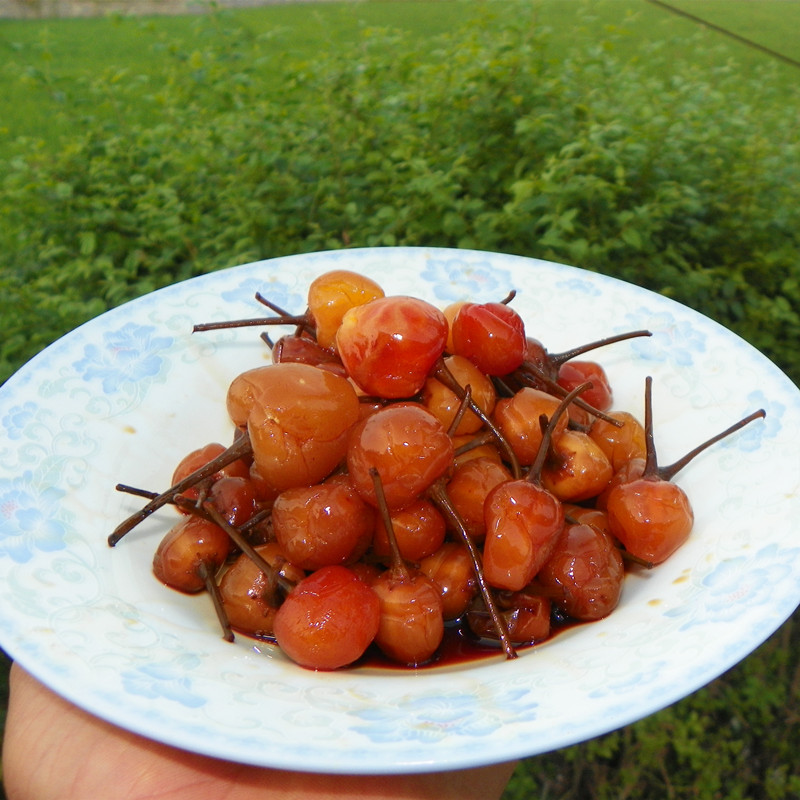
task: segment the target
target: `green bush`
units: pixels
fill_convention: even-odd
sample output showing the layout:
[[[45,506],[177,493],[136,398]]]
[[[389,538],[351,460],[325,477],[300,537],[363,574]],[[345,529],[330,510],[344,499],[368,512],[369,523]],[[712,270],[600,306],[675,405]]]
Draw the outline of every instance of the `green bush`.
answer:
[[[797,108],[770,99],[775,76],[767,69],[746,74],[730,63],[702,74],[653,47],[624,62],[617,57],[613,38],[554,61],[548,56],[548,36],[521,6],[514,22],[481,16],[435,42],[423,56],[397,32],[367,28],[352,48],[286,64],[275,77],[268,37],[253,37],[218,16],[203,49],[162,48],[159,85],[123,72],[99,76],[86,90],[97,105],[114,105],[118,115],[73,138],[53,156],[24,141],[2,172],[0,249],[0,303],[4,332],[0,350],[0,379],[53,338],[104,309],[168,283],[221,267],[267,257],[346,246],[423,245],[474,247],[548,258],[604,272],[672,296],[736,330],[778,362],[796,381],[800,376],[800,356],[784,343],[798,339],[800,303]],[[152,124],[126,124],[126,103],[146,104]],[[759,97],[757,106],[739,98]]]

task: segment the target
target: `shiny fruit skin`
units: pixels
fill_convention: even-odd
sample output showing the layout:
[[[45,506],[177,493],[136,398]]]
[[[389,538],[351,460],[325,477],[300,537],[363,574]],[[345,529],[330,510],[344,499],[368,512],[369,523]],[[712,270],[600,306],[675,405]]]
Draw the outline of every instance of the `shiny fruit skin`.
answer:
[[[535,460],[543,438],[539,417],[544,415],[550,418],[560,405],[560,399],[538,389],[527,387],[517,392],[513,397],[499,399],[496,405],[493,419],[522,465],[531,465]],[[566,415],[562,415],[553,434],[555,437],[566,429],[569,420]]]
[[[496,391],[491,380],[467,359],[460,356],[448,356],[443,362],[461,387],[470,387],[472,401],[489,417],[493,411],[496,403]],[[426,380],[421,401],[443,424],[449,430],[461,405],[461,400],[448,388],[436,378],[431,377]],[[467,409],[452,435],[458,436],[477,433],[485,424],[473,411]]]
[[[380,601],[371,588],[346,567],[336,565],[321,568],[305,578],[288,594],[276,613],[273,626],[275,639],[285,654],[299,665],[312,670],[329,671],[349,665],[360,658],[375,638],[380,624]]]
[[[551,629],[551,600],[526,589],[516,592],[498,592],[497,602],[504,620],[509,637],[515,645],[527,645],[543,641],[550,637]],[[490,615],[483,605],[475,603],[467,613],[467,622],[473,634],[482,639],[497,639],[497,635]]]
[[[348,374],[366,394],[389,399],[411,398],[421,390],[434,364],[443,355],[448,333],[447,322],[442,312],[431,304],[417,298],[402,296],[388,296],[351,309],[345,314],[336,337],[336,348]]]
[[[452,324],[452,335],[453,353],[468,358],[486,375],[499,376],[509,374],[522,365],[526,349],[524,322],[517,312],[504,303],[464,303],[456,314]]]
[[[612,536],[609,525],[607,515],[604,510],[598,508],[575,505],[568,503],[563,503],[566,520],[569,524],[586,524],[604,533],[609,536]]]
[[[374,641],[385,656],[399,663],[416,666],[429,661],[440,645],[444,635],[444,623],[440,590],[423,572],[411,571],[401,576],[390,568],[373,583],[372,588],[379,600],[381,612],[379,628]]]
[[[505,465],[499,461],[489,457],[479,457],[456,464],[447,485],[447,492],[451,502],[463,521],[467,532],[474,541],[483,542],[486,532],[486,525],[484,511],[486,498],[495,487],[513,478]]]
[[[634,458],[646,459],[646,452],[645,431],[640,422],[630,412],[619,411],[610,412],[609,416],[623,424],[619,427],[599,418],[593,421],[588,434],[602,449],[610,461],[615,472],[619,471],[627,462]]]
[[[455,353],[452,335],[453,323],[455,318],[463,305],[465,305],[466,301],[456,301],[447,305],[443,310],[446,319],[448,324],[448,336],[446,346],[447,353]]]
[[[206,564],[212,574],[225,562],[231,548],[231,542],[226,532],[217,525],[199,517],[190,516],[174,525],[162,539],[154,555],[153,562],[153,572],[161,582],[172,588],[188,593],[194,593],[204,590],[206,583],[199,571],[200,564]]]
[[[420,562],[420,570],[429,577],[440,590],[442,601],[442,611],[445,620],[454,620],[461,617],[478,591],[477,579],[469,553],[462,544],[455,542],[445,542],[437,551]]]
[[[569,392],[586,382],[591,382],[592,386],[581,393],[581,399],[599,411],[606,411],[610,409],[613,403],[613,394],[608,377],[601,365],[593,361],[585,361],[571,360],[561,365],[558,374],[557,383]]]
[[[278,339],[272,348],[272,363],[284,363],[288,362],[303,363],[327,370],[345,376],[346,372],[336,354],[322,347],[314,340],[305,336],[300,336],[289,334]]]
[[[355,489],[347,482],[336,481],[307,487],[295,487],[282,492],[276,499],[272,508],[273,530],[277,541],[290,561],[304,570],[315,570],[328,565],[347,564],[358,559],[366,550],[371,542],[375,523],[375,510],[363,501]]]
[[[459,465],[471,460],[486,458],[499,463],[503,462],[500,452],[495,443],[485,443],[482,441],[478,446],[474,446],[476,436],[469,435],[463,436],[453,437],[453,443],[455,451],[454,464]]]
[[[347,453],[348,472],[358,492],[371,504],[378,506],[371,469],[377,469],[389,508],[400,508],[413,502],[450,468],[454,459],[452,441],[439,421],[422,406],[414,403],[397,403],[386,407],[364,419],[352,432]]]
[[[391,522],[397,544],[402,558],[408,561],[417,562],[437,551],[444,542],[446,534],[446,523],[441,514],[432,502],[425,498],[420,498],[410,504],[391,512]],[[372,553],[382,558],[391,556],[392,552],[386,528],[380,516],[376,516],[375,529],[372,541]]]
[[[498,485],[487,497],[485,506],[486,536],[484,544],[483,567],[488,584],[500,589],[519,591],[529,583],[550,555],[564,524],[564,514],[562,505],[552,494],[531,482],[518,480]]]
[[[229,410],[238,425],[244,413],[258,473],[263,482],[278,490],[317,483],[329,475],[345,456],[350,428],[359,419],[360,411],[358,398],[350,382],[343,377],[309,365],[296,363],[283,363],[252,370],[235,378],[228,392]]]
[[[180,460],[173,473],[171,484],[176,484],[220,455],[226,450],[225,446],[217,442],[212,442],[189,453]],[[248,465],[241,459],[237,459],[219,470],[211,478],[216,479],[223,477],[248,477]]]
[[[627,483],[642,477],[646,467],[646,461],[644,458],[634,457],[624,463],[613,475],[608,485],[595,499],[594,504],[595,508],[605,511],[608,497],[613,489],[617,486],[623,483]]]
[[[172,476],[171,485],[175,485],[191,474],[204,466],[227,449],[221,444],[214,441],[186,454],[177,465]],[[199,486],[192,487],[181,494],[180,497],[192,501],[196,501],[202,489],[207,489],[210,484],[223,477],[238,477],[247,478],[249,474],[249,465],[241,458],[224,467]]]
[[[258,638],[270,638],[273,634],[274,618],[279,604],[269,580],[249,556],[241,553],[220,579],[219,587],[221,599],[231,626],[239,632]],[[285,578],[293,583],[297,583],[305,577],[305,573],[297,567],[289,563],[276,542],[271,542],[255,548],[259,555]]]
[[[607,617],[619,604],[625,572],[623,560],[611,537],[596,528],[586,524],[567,524],[564,529],[549,560],[542,566],[535,581],[548,590],[553,602],[573,620],[590,621]]]
[[[566,430],[554,439],[552,445],[552,453],[547,459],[541,475],[542,486],[550,491],[562,501],[578,503],[595,497],[607,487],[613,476],[613,470],[608,459],[600,447],[586,434],[580,431]]]
[[[256,487],[249,477],[223,477],[213,483],[208,493],[208,500],[232,526],[238,527],[244,524],[257,512],[259,505],[259,500]]]
[[[693,527],[694,517],[690,503],[684,491],[674,483],[642,477],[616,486],[609,493],[606,499],[606,511],[612,533],[633,556],[653,564],[661,564],[687,540]]]
[[[384,296],[384,291],[375,281],[360,274],[349,270],[331,270],[315,278],[309,286],[307,297],[309,311],[315,322],[316,338],[321,348],[334,349],[336,336],[344,315],[349,309]]]
[[[548,378],[557,382],[558,374],[558,366],[554,363],[542,342],[532,337],[526,337],[525,362],[543,373]]]
[[[312,365],[293,362],[285,362],[253,368],[241,373],[234,378],[228,389],[226,397],[226,407],[230,418],[237,427],[246,427],[252,408],[266,408],[272,409],[277,417],[286,417],[295,433],[309,436],[314,435],[318,416],[328,413],[336,414],[340,404],[358,408],[358,397],[350,384],[345,378],[330,373]],[[297,407],[308,406],[308,414],[304,417]]]

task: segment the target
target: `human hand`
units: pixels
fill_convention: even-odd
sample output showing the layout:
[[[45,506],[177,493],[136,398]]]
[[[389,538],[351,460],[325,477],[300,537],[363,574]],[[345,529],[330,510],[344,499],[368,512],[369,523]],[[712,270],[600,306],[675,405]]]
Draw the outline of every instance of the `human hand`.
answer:
[[[320,775],[261,768],[224,761],[179,750],[135,735],[91,715],[53,693],[15,664],[10,673],[10,698],[3,749],[3,776],[8,800],[256,800],[349,800],[451,800],[495,800],[501,796],[514,768],[514,763],[454,772],[387,776]]]

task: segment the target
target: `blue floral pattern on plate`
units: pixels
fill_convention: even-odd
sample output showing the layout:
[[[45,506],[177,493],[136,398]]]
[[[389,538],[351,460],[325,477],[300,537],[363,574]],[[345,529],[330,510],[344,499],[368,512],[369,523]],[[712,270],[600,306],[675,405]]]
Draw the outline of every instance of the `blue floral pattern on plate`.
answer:
[[[154,701],[164,700],[175,702],[190,708],[196,708],[204,705],[207,701],[205,697],[193,691],[191,681],[184,670],[171,665],[159,664],[150,664],[122,672],[122,680],[125,690],[134,695],[139,695]]]
[[[533,717],[538,703],[531,699],[529,690],[510,688],[498,706],[495,702],[488,708],[481,702],[480,693],[470,694],[457,693],[432,695],[421,692],[402,704],[390,706],[376,702],[369,707],[350,712],[362,722],[352,727],[354,731],[362,733],[372,741],[383,742],[417,741],[421,743],[434,743],[450,737],[483,738],[490,735],[502,727],[509,718],[508,713],[498,713],[498,710],[514,708],[517,713],[523,711]]]
[[[154,327],[127,323],[118,329],[109,331],[103,334],[101,343],[89,343],[83,347],[83,357],[72,364],[76,372],[86,382],[99,381],[105,395],[117,392],[127,384],[139,384],[143,381],[151,380],[160,374],[165,367],[166,363],[161,353],[172,345],[172,338],[158,335]]]
[[[391,773],[472,766],[536,754],[615,729],[684,696],[746,656],[794,610],[800,597],[800,556],[794,535],[800,512],[795,444],[800,436],[800,393],[764,357],[721,327],[678,304],[624,283],[562,265],[508,255],[432,248],[369,248],[289,257],[224,270],[155,292],[92,321],[38,355],[0,390],[0,645],[54,690],[116,724],[188,750],[265,766],[349,773]],[[158,489],[170,476],[176,460],[191,448],[233,434],[222,403],[228,383],[237,373],[269,359],[253,329],[191,334],[191,322],[263,315],[253,296],[257,290],[291,312],[305,307],[304,289],[315,276],[336,267],[373,276],[390,293],[415,294],[443,306],[459,299],[499,300],[515,288],[514,304],[543,342],[573,345],[627,329],[651,328],[653,337],[620,344],[597,359],[606,366],[619,408],[640,409],[645,374],[655,378],[662,438],[681,452],[758,406],[767,409],[767,419],[703,455],[686,475],[698,522],[690,541],[661,567],[626,581],[622,604],[608,619],[569,631],[511,661],[437,667],[417,672],[373,669],[317,674],[300,669],[264,643],[222,642],[208,598],[183,596],[162,587],[151,575],[152,551],[175,517],[165,509],[110,550],[105,537],[139,502],[113,490],[117,481]]]
[[[682,367],[691,367],[697,358],[704,353],[706,346],[706,334],[690,320],[679,320],[671,313],[664,311],[654,314],[644,309],[640,309],[627,317],[631,330],[640,327],[649,329],[652,333],[652,338],[634,340],[632,347],[643,360],[658,362],[667,361]]]
[[[36,489],[31,485],[29,472],[16,481],[0,480],[0,558],[6,557],[18,563],[25,563],[31,560],[37,552],[49,553],[65,548],[65,526],[58,518],[60,504],[65,494],[63,490],[53,487]]]

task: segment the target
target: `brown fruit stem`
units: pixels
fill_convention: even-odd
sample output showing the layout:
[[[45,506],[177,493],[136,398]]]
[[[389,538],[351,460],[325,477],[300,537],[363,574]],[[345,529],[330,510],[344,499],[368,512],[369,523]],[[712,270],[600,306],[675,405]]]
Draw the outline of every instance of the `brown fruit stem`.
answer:
[[[506,655],[507,659],[513,659],[517,657],[517,653],[510,639],[505,621],[499,611],[493,595],[484,575],[480,553],[467,531],[463,520],[457,510],[452,504],[448,495],[443,481],[439,480],[429,489],[428,494],[430,498],[443,513],[458,533],[469,554],[482,598],[491,617],[493,625]]]
[[[377,468],[373,467],[369,470],[372,479],[380,515],[386,531],[392,555],[392,562],[391,571],[393,576],[402,581],[410,581],[410,574],[399,548],[381,479]]]
[[[655,563],[634,555],[622,547],[617,547],[618,550],[624,562],[629,563],[648,569],[653,569],[656,565]]]
[[[192,487],[234,461],[248,455],[252,452],[252,446],[248,436],[244,435],[237,438],[232,445],[215,458],[168,489],[152,498],[149,503],[119,524],[108,538],[108,543],[112,548],[130,531],[154,512],[174,500],[175,496]]]
[[[292,316],[289,312],[276,304],[270,300],[260,292],[256,292],[255,299],[261,304],[283,317],[288,317]]]
[[[214,330],[245,327],[269,326],[274,325],[303,325],[307,324],[307,319],[305,315],[289,315],[285,316],[266,317],[247,319],[213,322],[195,324],[192,329],[192,332],[202,332]]]
[[[316,338],[316,331],[313,318],[308,308],[303,316],[303,322],[298,324],[296,334],[299,335],[305,331]],[[284,309],[271,301],[259,292],[256,292],[255,298],[260,303],[266,306],[282,317],[287,318],[294,316]]]
[[[207,590],[211,596],[214,608],[223,633],[223,640],[230,642],[234,642],[234,635],[226,612],[223,605],[218,586],[216,582],[215,577],[205,562],[200,562],[197,569],[199,577],[204,581]]]
[[[735,423],[723,431],[707,440],[690,451],[680,459],[672,464],[658,469],[659,475],[665,480],[672,480],[674,476],[699,454],[714,444],[744,427],[757,419],[765,419],[766,413],[764,409],[759,409]]]
[[[115,487],[115,491],[149,499],[153,499],[158,496],[158,493],[156,492],[135,487],[126,484],[118,483]]]
[[[634,338],[652,336],[652,332],[648,330],[637,330],[615,335],[591,342],[557,354],[547,354],[547,357],[551,364],[559,366],[578,356],[605,346]]]
[[[159,493],[124,484],[117,484],[115,488],[117,491],[149,499],[157,498]],[[271,510],[266,508],[257,512],[239,527],[239,531],[244,532],[260,523],[270,516]],[[199,510],[196,503],[180,497],[176,497],[169,501],[188,513],[197,513]]]
[[[657,454],[655,444],[653,426],[652,401],[652,384],[653,380],[651,376],[647,376],[645,380],[645,399],[644,424],[646,455],[646,460],[644,470],[641,477],[646,480],[656,481],[662,479],[659,473]]]
[[[719,441],[736,432],[757,419],[762,419],[766,417],[765,409],[758,409],[691,450],[678,460],[669,466],[658,467],[653,428],[652,399],[652,377],[647,376],[645,386],[645,417],[644,424],[646,451],[646,461],[642,478],[654,481],[658,480],[671,481],[677,473],[690,463],[695,457]]]
[[[270,565],[247,540],[237,528],[229,523],[225,517],[210,503],[205,503],[202,508],[202,512],[207,515],[210,520],[214,522],[225,531],[234,543],[259,569],[267,578],[271,586],[279,586],[286,594],[294,588],[294,584],[281,575],[279,571]]]
[[[559,397],[567,396],[567,390],[559,384],[533,363],[526,361],[517,372],[518,377],[535,388],[543,387],[549,393]],[[583,410],[617,427],[622,427],[622,422],[594,407],[580,398],[575,398],[574,404]]]
[[[539,421],[543,431],[543,437],[538,450],[537,455],[529,470],[526,480],[538,486],[541,486],[541,473],[549,451],[555,426],[571,404],[579,394],[592,387],[592,382],[585,382],[574,389],[566,395],[548,420],[546,415],[541,415]]]
[[[456,448],[454,452],[455,456],[459,456],[479,447],[495,443],[495,439],[489,431],[483,431],[475,435],[475,437],[468,442]]]
[[[469,399],[470,409],[475,413],[488,429],[504,454],[510,466],[512,475],[516,479],[521,477],[522,471],[517,457],[509,443],[494,423],[474,401]],[[462,402],[467,396],[466,390],[458,381],[448,368],[443,358],[439,358],[431,373],[432,377],[438,380],[454,393]]]
[[[471,389],[471,385],[466,385],[464,388],[464,396],[461,400],[458,409],[451,422],[447,432],[450,437],[453,437],[466,413],[470,408],[472,400]]]

